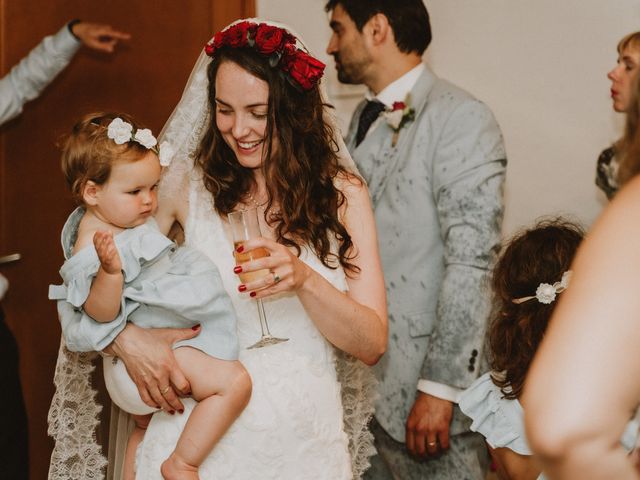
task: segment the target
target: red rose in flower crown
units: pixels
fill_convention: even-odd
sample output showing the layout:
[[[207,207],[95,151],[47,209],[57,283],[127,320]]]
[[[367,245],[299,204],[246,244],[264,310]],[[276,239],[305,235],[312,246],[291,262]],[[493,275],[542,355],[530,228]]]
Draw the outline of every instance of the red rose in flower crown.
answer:
[[[296,48],[294,52],[287,52],[285,59],[284,71],[288,73],[304,90],[309,90],[316,84],[323,75],[325,64],[311,56]]]
[[[221,31],[216,33],[209,43],[205,47],[205,51],[208,56],[213,56],[213,55],[217,49],[224,45],[224,32]]]
[[[265,54],[270,54],[280,50],[286,44],[295,44],[295,37],[288,32],[280,28],[265,24],[259,24],[256,30],[255,39],[255,45],[259,52]]]
[[[237,48],[245,46],[248,44],[249,32],[254,32],[256,27],[254,23],[244,21],[231,26],[225,32],[225,44],[233,48]]]
[[[322,62],[296,47],[296,38],[289,32],[281,28],[264,23],[258,24],[251,22],[243,21],[215,34],[205,47],[206,55],[213,57],[218,49],[223,47],[240,48],[255,48],[259,53],[269,56],[271,66],[280,68],[294,85],[304,90],[309,90],[314,87],[322,76],[325,66]]]

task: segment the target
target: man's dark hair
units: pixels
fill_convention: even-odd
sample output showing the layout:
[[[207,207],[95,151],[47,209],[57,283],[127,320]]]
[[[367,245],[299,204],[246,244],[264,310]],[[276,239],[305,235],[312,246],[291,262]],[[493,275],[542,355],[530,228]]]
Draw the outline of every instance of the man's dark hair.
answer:
[[[422,0],[328,0],[325,6],[326,12],[333,11],[339,4],[354,22],[360,32],[364,26],[374,15],[379,13],[386,16],[394,33],[396,43],[400,51],[407,53],[413,52],[422,55],[430,43],[432,38],[428,12]]]

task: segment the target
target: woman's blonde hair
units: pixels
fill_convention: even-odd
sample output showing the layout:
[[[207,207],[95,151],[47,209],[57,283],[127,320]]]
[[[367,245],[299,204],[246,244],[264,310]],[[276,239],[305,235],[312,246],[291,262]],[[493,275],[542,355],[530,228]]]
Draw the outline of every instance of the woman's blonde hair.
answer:
[[[107,182],[111,173],[111,167],[115,161],[133,162],[141,159],[149,150],[138,142],[130,141],[119,145],[107,136],[107,129],[112,120],[118,117],[131,124],[135,131],[145,127],[135,122],[131,116],[121,113],[107,113],[99,112],[86,115],[79,120],[74,126],[71,133],[62,140],[60,146],[62,151],[61,166],[65,179],[75,202],[79,205],[83,205],[82,191],[88,181],[93,181],[96,185],[101,185]]]
[[[632,95],[629,106],[626,113],[626,117],[624,135],[614,145],[617,156],[619,160],[619,167],[617,175],[617,180],[620,187],[638,173],[640,172],[640,138],[638,138],[640,121],[640,75],[636,75],[631,89]],[[618,53],[622,54],[625,49],[631,48],[640,52],[640,31],[628,34],[619,41],[617,48]]]
[[[629,34],[625,36],[618,42],[617,49],[618,53],[622,53],[625,48],[630,47],[640,51],[640,30]]]

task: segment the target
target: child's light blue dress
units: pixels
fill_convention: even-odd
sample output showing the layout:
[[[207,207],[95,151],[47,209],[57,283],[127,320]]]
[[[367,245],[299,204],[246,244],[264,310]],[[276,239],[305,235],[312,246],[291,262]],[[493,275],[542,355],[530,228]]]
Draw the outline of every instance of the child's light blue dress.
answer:
[[[62,244],[66,260],[60,271],[64,284],[50,286],[49,298],[57,300],[58,312],[67,348],[72,351],[101,351],[113,341],[129,321],[142,328],[188,328],[200,324],[202,329],[196,338],[175,343],[174,347],[190,346],[222,360],[236,360],[238,356],[238,342],[234,307],[224,288],[217,268],[205,255],[193,248],[179,247],[161,233],[153,219],[137,227],[125,230],[114,237],[121,259],[124,278],[124,284],[120,312],[115,320],[105,323],[96,322],[81,309],[89,294],[90,287],[100,265],[94,246],[90,245],[73,255],[72,249],[77,237],[78,226],[84,214],[84,208],[78,208],[70,215],[62,231]]]
[[[500,390],[491,379],[491,373],[486,373],[480,377],[466,390],[458,397],[458,404],[462,412],[473,420],[470,430],[480,433],[485,437],[486,441],[493,449],[502,448],[507,448],[521,455],[532,455],[526,439],[524,425],[524,413],[520,403],[517,399],[506,399]],[[628,424],[620,442],[628,452],[634,447],[638,433],[638,423],[632,420]],[[545,476],[541,473],[537,480],[544,480]]]

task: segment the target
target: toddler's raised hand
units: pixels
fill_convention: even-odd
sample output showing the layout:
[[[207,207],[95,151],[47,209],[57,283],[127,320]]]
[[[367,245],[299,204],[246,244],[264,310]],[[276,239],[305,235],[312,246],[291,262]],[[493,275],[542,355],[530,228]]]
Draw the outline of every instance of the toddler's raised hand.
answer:
[[[121,260],[113,238],[113,233],[109,231],[98,230],[94,235],[93,240],[94,245],[103,270],[109,274],[116,274],[121,272],[122,268]]]

